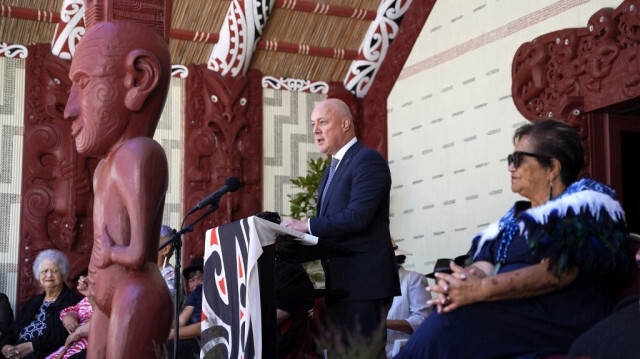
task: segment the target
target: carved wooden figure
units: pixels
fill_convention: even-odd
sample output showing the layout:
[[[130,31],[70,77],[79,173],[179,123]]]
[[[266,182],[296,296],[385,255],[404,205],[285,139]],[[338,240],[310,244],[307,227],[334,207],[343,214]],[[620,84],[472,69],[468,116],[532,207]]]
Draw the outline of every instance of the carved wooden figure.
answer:
[[[67,119],[72,120],[72,132],[79,154],[100,158],[93,177],[94,200],[93,215],[93,235],[94,241],[89,268],[90,290],[95,304],[89,335],[88,358],[157,358],[167,338],[171,324],[172,302],[167,288],[156,265],[159,235],[168,180],[167,160],[162,147],[152,139],[166,98],[170,76],[170,62],[167,43],[149,28],[138,23],[123,21],[96,22],[87,32],[77,47],[69,74],[72,86],[64,114]]]

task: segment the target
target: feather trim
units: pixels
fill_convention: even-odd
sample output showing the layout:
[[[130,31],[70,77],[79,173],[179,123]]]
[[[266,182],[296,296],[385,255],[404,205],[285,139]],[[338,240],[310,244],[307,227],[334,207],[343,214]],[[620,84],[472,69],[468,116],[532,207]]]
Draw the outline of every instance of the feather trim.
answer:
[[[494,240],[498,236],[500,232],[499,221],[497,221],[489,225],[486,229],[481,232],[475,237],[472,239],[473,243],[476,247],[475,252],[472,256],[475,260],[476,255],[477,256],[487,240]]]
[[[617,222],[624,219],[624,213],[619,203],[608,195],[591,190],[574,193],[563,197],[557,200],[548,202],[543,205],[529,209],[523,213],[523,216],[530,218],[539,224],[546,224],[552,212],[553,214],[562,217],[566,216],[570,209],[575,213],[579,213],[588,210],[593,217],[600,217],[600,211],[605,210],[608,214],[610,218]]]
[[[549,269],[554,268],[557,275],[574,267],[580,268],[580,273],[595,279],[603,279],[620,274],[620,270],[626,270],[630,262],[628,252],[628,234],[624,218],[624,213],[619,203],[607,194],[591,190],[585,190],[578,192],[574,192],[538,207],[526,211],[518,218],[525,224],[524,235],[533,254],[538,258],[549,258]]]
[[[574,183],[560,196],[540,206],[516,213],[516,208],[522,208],[517,202],[499,221],[493,223],[473,238],[473,243],[469,252],[475,259],[485,244],[490,240],[500,239],[502,231],[516,215],[519,234],[526,239],[530,249],[535,256],[549,259],[549,268],[555,268],[557,275],[573,267],[580,267],[580,273],[590,275],[594,278],[604,278],[621,273],[630,265],[631,261],[628,251],[628,237],[623,210],[615,198],[615,191],[604,184],[588,179],[583,179]]]

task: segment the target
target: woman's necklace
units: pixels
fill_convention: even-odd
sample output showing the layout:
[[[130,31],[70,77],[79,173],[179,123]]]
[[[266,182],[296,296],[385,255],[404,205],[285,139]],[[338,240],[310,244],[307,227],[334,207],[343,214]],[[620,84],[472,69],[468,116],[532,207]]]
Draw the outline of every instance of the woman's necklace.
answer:
[[[494,268],[493,275],[496,275],[499,271],[502,265],[505,263],[508,250],[511,242],[518,231],[519,227],[518,226],[516,216],[512,216],[509,220],[502,224],[500,229],[502,234],[500,244],[496,256],[496,264]]]

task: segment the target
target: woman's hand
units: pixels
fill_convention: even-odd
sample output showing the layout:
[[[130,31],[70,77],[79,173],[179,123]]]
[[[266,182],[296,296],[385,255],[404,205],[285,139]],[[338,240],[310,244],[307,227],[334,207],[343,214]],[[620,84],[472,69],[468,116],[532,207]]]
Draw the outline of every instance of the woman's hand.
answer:
[[[486,273],[483,269],[473,266],[463,268],[457,265],[453,261],[449,264],[453,274],[441,273],[436,273],[435,276],[437,281],[435,286],[428,287],[428,290],[437,293],[437,298],[428,301],[428,305],[436,305],[438,313],[447,313],[466,305],[481,301],[483,300],[482,285],[482,278],[486,277]]]
[[[69,346],[73,343],[82,338],[81,336],[76,333],[78,332],[72,332],[67,338],[65,342],[65,346]]]
[[[17,350],[18,354],[12,358],[18,358],[16,359],[22,358],[35,351],[33,347],[32,342],[26,342],[24,343],[19,344],[14,348]]]
[[[16,348],[12,345],[6,345],[1,348],[2,355],[9,359],[15,358],[18,353]]]
[[[79,319],[77,314],[73,312],[68,312],[62,319],[63,326],[67,329],[67,330],[71,335],[78,327],[79,323]]]

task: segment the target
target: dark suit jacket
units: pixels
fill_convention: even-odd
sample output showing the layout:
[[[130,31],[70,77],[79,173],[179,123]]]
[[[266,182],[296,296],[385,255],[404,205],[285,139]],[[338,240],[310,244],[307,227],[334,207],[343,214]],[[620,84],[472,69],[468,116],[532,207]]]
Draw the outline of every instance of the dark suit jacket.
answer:
[[[391,178],[388,164],[381,154],[357,141],[346,153],[340,162],[326,194],[326,201],[322,213],[316,213],[316,217],[310,219],[310,227],[312,234],[330,242],[344,246],[353,251],[352,255],[331,258],[323,261],[327,289],[346,289],[349,295],[348,300],[361,300],[390,298],[400,294],[398,274],[389,231],[389,209]],[[322,199],[322,195],[328,176],[328,169],[324,175],[318,190],[318,212]]]

